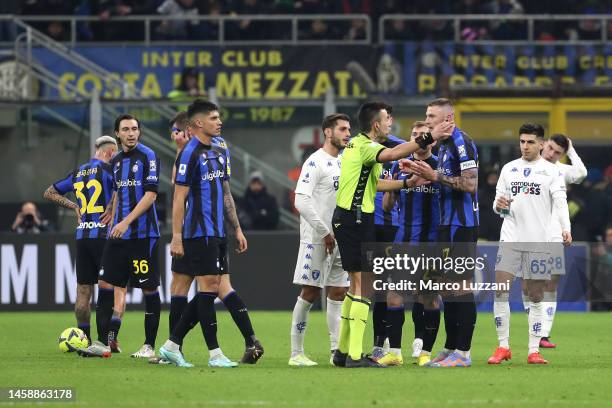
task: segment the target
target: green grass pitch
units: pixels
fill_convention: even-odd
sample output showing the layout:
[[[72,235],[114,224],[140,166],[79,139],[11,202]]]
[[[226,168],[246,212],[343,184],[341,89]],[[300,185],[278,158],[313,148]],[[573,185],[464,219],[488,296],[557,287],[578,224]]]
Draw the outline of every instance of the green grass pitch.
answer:
[[[473,367],[465,369],[427,369],[413,366],[409,354],[413,334],[409,311],[404,332],[404,366],[385,369],[342,369],[329,366],[328,340],[324,313],[311,312],[305,347],[309,356],[319,362],[319,367],[291,369],[288,365],[290,312],[251,312],[255,329],[265,348],[265,355],[257,365],[226,369],[211,369],[206,366],[207,354],[199,326],[191,332],[185,342],[186,358],[197,366],[191,369],[180,369],[173,366],[153,366],[144,361],[130,358],[129,354],[139,348],[143,338],[143,312],[129,312],[125,316],[119,338],[124,352],[109,359],[82,358],[72,353],[61,353],[57,346],[57,338],[63,329],[74,325],[72,313],[5,313],[0,314],[2,355],[0,366],[0,387],[74,387],[77,401],[68,406],[108,407],[112,406],[181,407],[185,406],[236,407],[260,406],[265,407],[436,407],[440,406],[561,407],[610,406],[610,390],[612,379],[610,336],[612,328],[612,314],[557,313],[553,339],[560,344],[557,350],[544,350],[543,354],[552,363],[548,366],[530,366],[526,365],[527,349],[526,315],[513,313],[511,330],[512,362],[499,366],[487,366],[486,360],[497,344],[491,314],[479,314],[472,351]],[[219,313],[219,340],[224,351],[230,358],[239,359],[243,351],[242,338],[227,313]],[[156,347],[161,346],[167,335],[167,314],[163,313]],[[371,347],[371,324],[367,324],[366,351]],[[441,346],[444,336],[441,332],[435,348]]]

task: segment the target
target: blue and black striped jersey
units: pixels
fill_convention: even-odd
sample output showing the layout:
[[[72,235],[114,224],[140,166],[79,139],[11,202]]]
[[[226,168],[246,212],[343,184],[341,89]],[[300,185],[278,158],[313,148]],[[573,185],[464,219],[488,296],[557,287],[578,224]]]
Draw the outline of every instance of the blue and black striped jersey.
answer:
[[[117,194],[117,207],[114,221],[114,225],[122,221],[136,206],[147,191],[157,192],[159,183],[160,161],[154,151],[139,142],[135,148],[127,152],[121,151],[111,159],[111,164],[114,175],[115,187]],[[159,228],[155,202],[149,209],[130,225],[122,239],[132,239],[155,238],[159,237]]]
[[[107,225],[100,223],[100,217],[104,212],[112,197],[114,188],[114,184],[111,166],[104,162],[97,159],[92,159],[88,162],[83,164],[77,169],[69,174],[63,179],[53,184],[54,188],[59,194],[64,195],[73,190],[80,206],[81,220],[76,230],[76,239],[88,239],[101,238],[103,239],[107,237]]]
[[[438,171],[447,176],[454,177],[459,177],[462,171],[470,169],[478,169],[478,155],[476,146],[474,142],[466,133],[455,127],[451,136],[441,144],[438,153],[439,162]],[[479,225],[479,213],[477,192],[471,193],[463,192],[450,188],[452,187],[442,185],[440,201],[441,215],[440,225],[445,226],[450,225],[468,227],[474,227]]]
[[[399,197],[399,211],[400,225],[397,233],[395,242],[435,242],[437,239],[437,231],[440,220],[440,209],[439,205],[440,195],[440,186],[437,182],[431,184],[400,190]],[[437,156],[433,155],[424,161],[429,164],[433,169],[437,168],[438,162]],[[398,178],[401,180],[409,177],[407,174],[400,172]],[[408,160],[415,160],[414,156],[410,155]]]
[[[201,237],[225,237],[223,189],[223,181],[228,180],[231,172],[227,154],[227,148],[223,148],[224,143],[220,143],[218,139],[211,145],[205,145],[194,136],[180,153],[175,163],[176,169],[175,184],[190,187],[187,199],[187,207],[183,225],[183,239],[191,239]]]
[[[391,211],[387,212],[383,210],[382,202],[384,193],[382,192],[377,192],[375,198],[375,204],[374,219],[375,225],[384,225],[399,226],[399,219],[398,204],[395,204]],[[383,171],[380,178],[383,179],[391,177],[395,179],[397,175],[399,168],[394,166],[397,162],[395,161],[382,163]],[[389,134],[386,142],[382,143],[386,148],[392,148],[402,143],[405,143],[405,140]]]

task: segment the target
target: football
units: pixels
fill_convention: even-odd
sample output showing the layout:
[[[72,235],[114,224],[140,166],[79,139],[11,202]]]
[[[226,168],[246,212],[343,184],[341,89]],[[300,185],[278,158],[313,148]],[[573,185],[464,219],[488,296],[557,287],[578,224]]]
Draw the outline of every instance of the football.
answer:
[[[59,337],[58,341],[59,345],[59,349],[63,352],[70,352],[75,351],[76,348],[83,348],[88,346],[88,340],[86,335],[81,329],[77,328],[68,328],[63,331]]]

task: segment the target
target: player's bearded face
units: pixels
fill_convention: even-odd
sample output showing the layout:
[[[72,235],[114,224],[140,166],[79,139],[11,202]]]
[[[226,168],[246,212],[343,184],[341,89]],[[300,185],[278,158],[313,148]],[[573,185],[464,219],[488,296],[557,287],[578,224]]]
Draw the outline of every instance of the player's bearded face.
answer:
[[[119,129],[116,133],[120,140],[122,145],[129,150],[135,147],[138,143],[140,135],[140,131],[139,126],[137,121],[133,119],[126,119],[121,121],[119,125]]]
[[[344,149],[344,148],[350,139],[350,125],[348,121],[342,120],[338,120],[336,124],[332,130],[331,128],[331,136],[330,141],[332,145],[338,149]]]

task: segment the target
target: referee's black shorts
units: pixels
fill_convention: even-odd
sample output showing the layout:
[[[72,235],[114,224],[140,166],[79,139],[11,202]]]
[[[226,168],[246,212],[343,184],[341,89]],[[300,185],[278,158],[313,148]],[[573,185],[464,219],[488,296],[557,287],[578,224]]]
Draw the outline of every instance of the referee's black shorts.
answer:
[[[375,243],[376,239],[374,216],[372,213],[361,213],[361,223],[357,223],[356,213],[336,206],[332,219],[332,224],[335,237],[339,248],[343,269],[348,272],[367,272],[372,271],[371,258],[373,254],[368,254],[364,247]]]
[[[227,250],[227,241],[225,238],[213,237],[201,237],[192,239],[183,239],[184,256],[180,259],[172,258],[172,271],[177,273],[194,277],[208,275],[221,275],[229,273]]]
[[[142,238],[140,239],[108,239],[104,251],[102,262],[103,268],[99,278],[115,286],[121,287],[125,287],[129,284],[130,287],[145,289],[156,289],[160,284],[160,276],[158,256],[158,238]]]
[[[78,239],[76,242],[76,267],[77,283],[84,285],[93,285],[97,283],[100,270],[102,266],[102,257],[105,245],[106,245],[106,239],[94,238],[96,239]]]
[[[468,258],[476,259],[477,253],[478,227],[468,227],[452,225],[439,226],[438,235],[438,241],[441,245],[442,252],[444,257],[448,256],[455,259],[462,258]],[[446,278],[452,280],[465,280],[473,278],[475,270],[472,268],[459,273],[454,270],[449,270],[445,271]]]

